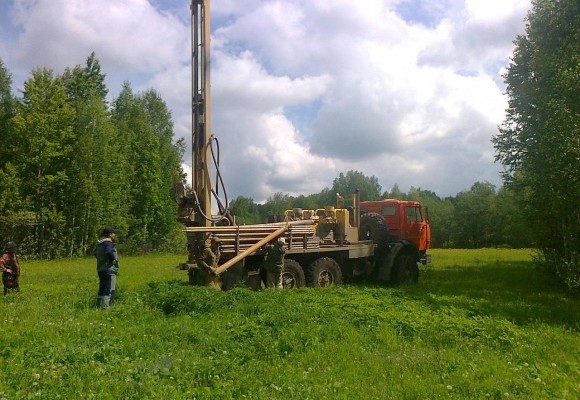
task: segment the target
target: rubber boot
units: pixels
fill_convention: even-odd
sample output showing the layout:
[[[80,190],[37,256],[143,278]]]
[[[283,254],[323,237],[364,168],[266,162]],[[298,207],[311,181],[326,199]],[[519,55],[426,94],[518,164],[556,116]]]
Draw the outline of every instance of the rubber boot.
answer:
[[[97,296],[97,307],[100,308],[108,308],[110,305],[110,296]]]

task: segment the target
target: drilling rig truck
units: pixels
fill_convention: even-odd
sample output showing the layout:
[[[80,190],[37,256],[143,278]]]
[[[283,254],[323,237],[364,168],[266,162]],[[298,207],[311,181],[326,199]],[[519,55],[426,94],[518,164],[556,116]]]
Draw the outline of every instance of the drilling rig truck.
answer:
[[[242,281],[255,290],[261,286],[260,272],[265,256],[264,245],[280,237],[285,237],[286,249],[282,279],[284,288],[306,286],[327,286],[358,277],[363,277],[381,282],[392,282],[400,284],[417,283],[419,272],[418,264],[431,262],[427,252],[430,245],[430,228],[427,210],[419,202],[391,199],[372,201],[362,201],[356,192],[348,202],[338,193],[336,204],[315,210],[291,209],[263,224],[237,225],[234,217],[228,212],[227,197],[223,203],[216,188],[225,189],[219,168],[219,142],[211,133],[210,94],[210,0],[191,0],[192,84],[192,187],[186,191],[182,183],[176,192],[179,205],[178,220],[183,223],[188,245],[188,261],[181,265],[188,273],[190,282],[226,289]],[[209,240],[217,235],[221,243],[215,265],[208,266],[200,261]],[[210,178],[212,165],[215,170],[215,183]],[[218,212],[212,212],[213,201]]]

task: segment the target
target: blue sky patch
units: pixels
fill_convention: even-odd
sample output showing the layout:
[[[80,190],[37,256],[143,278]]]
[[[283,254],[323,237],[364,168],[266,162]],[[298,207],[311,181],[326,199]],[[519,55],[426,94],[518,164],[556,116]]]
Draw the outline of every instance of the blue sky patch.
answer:
[[[450,4],[450,0],[407,0],[400,3],[396,6],[395,11],[403,20],[410,24],[420,24],[432,28],[437,26],[446,15],[446,9],[448,9]]]

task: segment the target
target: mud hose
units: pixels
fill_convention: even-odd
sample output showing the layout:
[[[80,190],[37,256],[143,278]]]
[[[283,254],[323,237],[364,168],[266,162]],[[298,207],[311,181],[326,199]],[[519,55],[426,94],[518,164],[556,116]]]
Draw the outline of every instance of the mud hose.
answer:
[[[267,236],[246,250],[236,256],[230,260],[213,270],[213,274],[217,277],[224,272],[241,260],[253,253],[272,240],[276,238],[282,234],[289,229],[289,224],[278,229]]]

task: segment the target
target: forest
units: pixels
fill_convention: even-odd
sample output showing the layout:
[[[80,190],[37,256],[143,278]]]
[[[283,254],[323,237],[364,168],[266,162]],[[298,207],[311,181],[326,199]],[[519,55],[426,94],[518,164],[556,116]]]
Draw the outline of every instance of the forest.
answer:
[[[35,69],[26,81],[20,97],[16,98],[12,93],[10,73],[0,59],[0,139],[3,145],[0,149],[0,235],[1,241],[13,240],[19,244],[19,252],[30,257],[47,258],[80,256],[91,253],[99,232],[104,225],[115,226],[123,239],[121,245],[127,253],[161,250],[171,245],[176,234],[181,236],[175,220],[176,204],[170,195],[173,179],[183,179],[181,164],[184,145],[181,141],[173,142],[174,133],[171,113],[158,93],[153,90],[134,93],[129,82],[124,83],[117,97],[109,104],[106,99],[108,92],[98,59],[92,54],[86,59],[86,65],[67,68],[61,76],[46,68]]]
[[[107,101],[108,89],[98,60],[94,53],[89,55],[84,66],[77,65],[58,75],[46,67],[33,70],[18,97],[13,94],[11,74],[0,60],[0,241],[18,241],[20,253],[32,258],[54,258],[90,255],[99,231],[105,224],[116,227],[120,236],[119,246],[125,254],[185,251],[185,239],[176,220],[177,205],[171,195],[174,182],[184,181],[185,175],[181,167],[185,146],[183,140],[175,141],[171,112],[159,94],[152,88],[135,94],[129,82],[125,82],[116,98]],[[265,222],[266,217],[294,207],[317,208],[334,204],[336,193],[348,196],[358,189],[363,201],[390,197],[417,200],[429,209],[434,248],[532,247],[538,250],[538,260],[572,291],[580,291],[580,180],[579,75],[580,33],[576,18],[579,2],[536,0],[527,18],[526,33],[515,38],[514,52],[504,75],[508,105],[505,119],[496,133],[490,132],[498,162],[505,166],[504,185],[498,188],[488,182],[475,182],[469,189],[443,199],[430,190],[413,187],[403,194],[396,183],[387,191],[378,184],[379,178],[351,170],[342,173],[318,193],[294,197],[283,193],[273,193],[264,204],[256,204],[251,198],[237,197],[229,204],[238,224]]]

